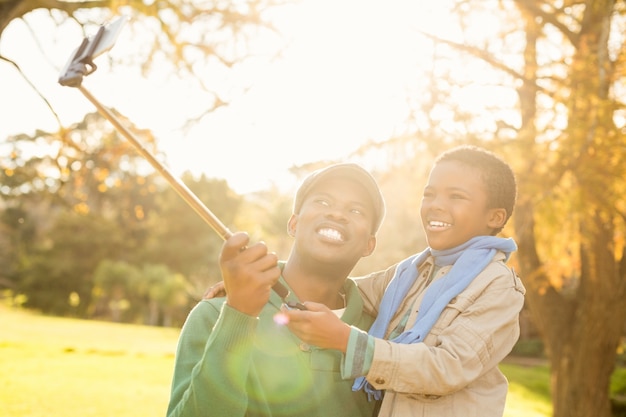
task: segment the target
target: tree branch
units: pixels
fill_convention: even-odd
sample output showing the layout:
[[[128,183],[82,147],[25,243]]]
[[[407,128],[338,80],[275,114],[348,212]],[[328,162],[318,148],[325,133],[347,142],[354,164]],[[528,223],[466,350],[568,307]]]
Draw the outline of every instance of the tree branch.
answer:
[[[543,11],[537,4],[537,2],[525,0],[514,0],[520,10],[526,11],[530,16],[539,17],[545,22],[555,27],[569,40],[572,45],[576,45],[578,41],[578,36],[568,28],[568,27],[557,20],[556,16],[563,13],[555,13],[557,12],[563,12],[562,8],[555,9],[554,13],[548,13]],[[572,18],[573,17],[571,13],[567,14],[568,18]]]
[[[54,110],[50,103],[38,89],[30,80],[24,73],[21,69],[18,64],[2,55],[0,55],[0,59],[14,66],[19,73],[22,77],[31,87],[35,92],[44,102],[49,109],[59,125],[60,128],[62,125],[61,121],[58,115]]]

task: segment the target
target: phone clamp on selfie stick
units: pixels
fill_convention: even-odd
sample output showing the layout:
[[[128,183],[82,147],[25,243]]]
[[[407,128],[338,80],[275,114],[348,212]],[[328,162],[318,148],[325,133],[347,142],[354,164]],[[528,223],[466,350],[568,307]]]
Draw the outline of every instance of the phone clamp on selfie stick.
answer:
[[[232,236],[232,232],[214,215],[184,183],[177,178],[158,160],[145,148],[131,131],[125,127],[111,111],[100,103],[89,91],[82,86],[83,77],[92,73],[98,68],[92,60],[112,48],[122,28],[127,21],[127,17],[121,16],[110,24],[100,26],[96,34],[90,37],[84,38],[81,44],[73,53],[59,77],[58,81],[61,85],[78,88],[85,97],[96,107],[97,111],[115,127],[134,147],[167,181],[207,224],[224,240]],[[284,300],[290,292],[278,281],[273,287],[274,291]]]

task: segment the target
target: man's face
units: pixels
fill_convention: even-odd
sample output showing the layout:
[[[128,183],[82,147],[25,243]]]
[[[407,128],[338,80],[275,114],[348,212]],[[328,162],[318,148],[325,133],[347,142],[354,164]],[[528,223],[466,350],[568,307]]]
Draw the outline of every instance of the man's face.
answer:
[[[488,196],[486,186],[480,175],[479,170],[462,163],[454,161],[447,161],[436,164],[430,174],[429,181],[425,188],[421,205],[421,214],[422,222],[427,238],[429,246],[436,250],[443,250],[453,248],[477,236],[490,235],[498,222],[502,209],[488,209],[487,202]]]
[[[372,233],[375,212],[370,197],[362,185],[352,180],[331,178],[320,182],[311,189],[304,200],[300,212],[292,216],[289,223],[289,228],[296,239],[295,243],[300,254],[307,253],[318,261],[339,263],[353,266],[361,257],[368,256],[374,249],[376,240]]]

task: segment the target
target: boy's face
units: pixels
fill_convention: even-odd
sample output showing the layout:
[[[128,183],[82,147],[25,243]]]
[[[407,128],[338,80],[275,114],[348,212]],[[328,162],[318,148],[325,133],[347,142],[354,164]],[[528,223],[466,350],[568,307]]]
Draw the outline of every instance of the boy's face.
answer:
[[[300,254],[307,254],[318,261],[354,266],[361,257],[368,256],[375,248],[376,239],[372,232],[373,221],[375,214],[371,200],[365,188],[355,181],[344,179],[329,179],[321,182],[311,189],[304,200],[299,213],[292,215],[288,225],[291,234],[296,237],[295,243]]]
[[[432,249],[441,250],[453,248],[477,236],[491,235],[494,229],[504,224],[506,217],[506,210],[502,208],[495,209],[487,207],[488,191],[484,182],[481,178],[480,170],[456,161],[445,161],[437,164],[432,169],[423,195],[420,212],[423,225],[429,245]]]

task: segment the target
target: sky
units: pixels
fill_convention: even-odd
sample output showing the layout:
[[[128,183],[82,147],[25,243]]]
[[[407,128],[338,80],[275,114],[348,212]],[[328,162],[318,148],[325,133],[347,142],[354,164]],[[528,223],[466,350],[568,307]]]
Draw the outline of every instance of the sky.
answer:
[[[274,61],[261,59],[243,75],[239,86],[234,78],[232,90],[249,88],[243,94],[235,94],[229,106],[220,108],[189,130],[181,128],[205,98],[190,81],[167,82],[158,77],[141,78],[136,71],[108,71],[106,56],[96,59],[99,69],[84,79],[83,86],[104,105],[118,110],[140,128],[152,130],[158,141],[158,147],[166,156],[165,163],[176,176],[185,171],[225,179],[235,191],[242,194],[265,189],[272,185],[283,188],[292,187],[297,180],[287,172],[291,166],[324,160],[348,160],[351,153],[367,141],[383,141],[404,131],[408,115],[407,96],[416,83],[416,68],[429,59],[428,44],[416,31],[441,31],[445,26],[445,16],[433,0],[302,0],[275,17],[275,24],[288,41],[282,57]],[[16,62],[52,106],[64,125],[81,120],[84,114],[96,110],[77,89],[60,86],[57,81],[60,70],[82,39],[81,34],[66,27],[57,28],[48,20],[33,16],[25,16],[31,27],[37,27],[36,41],[27,25],[17,20],[7,28],[0,43],[0,53]],[[58,129],[58,123],[44,101],[11,65],[0,60],[0,141],[13,134]],[[110,54],[123,55],[125,45],[134,41],[123,29]]]

